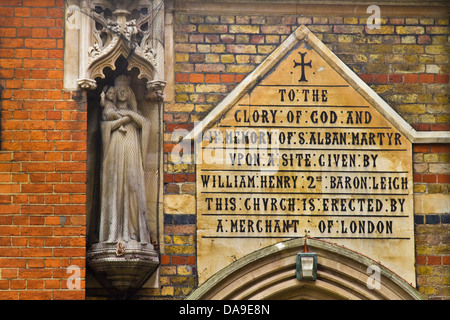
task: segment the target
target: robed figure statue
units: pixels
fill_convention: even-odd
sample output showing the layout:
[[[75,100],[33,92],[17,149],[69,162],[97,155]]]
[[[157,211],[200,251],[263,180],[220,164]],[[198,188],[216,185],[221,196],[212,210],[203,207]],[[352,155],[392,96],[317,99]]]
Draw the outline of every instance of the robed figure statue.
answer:
[[[145,244],[150,243],[150,233],[147,223],[147,209],[144,176],[145,157],[150,133],[150,121],[139,113],[135,96],[130,86],[130,79],[124,75],[116,77],[114,86],[106,86],[101,94],[102,117],[101,124],[101,129],[103,148],[103,153],[101,169],[101,196],[99,230],[99,243],[115,243],[123,245],[134,242]]]

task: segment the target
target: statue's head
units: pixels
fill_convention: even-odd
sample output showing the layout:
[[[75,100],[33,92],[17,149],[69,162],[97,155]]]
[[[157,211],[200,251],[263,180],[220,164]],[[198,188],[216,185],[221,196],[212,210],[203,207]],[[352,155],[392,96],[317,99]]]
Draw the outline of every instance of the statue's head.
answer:
[[[130,78],[124,75],[120,75],[115,79],[116,97],[119,102],[126,102],[128,99],[130,95],[130,89],[131,91],[130,84]]]
[[[113,86],[106,86],[104,89],[105,95],[107,100],[114,101],[115,101],[115,90]]]
[[[134,94],[130,86],[130,77],[128,77],[124,75],[119,75],[115,80],[115,86],[116,100],[123,103],[126,102],[129,109],[134,110],[132,111],[137,111],[136,99]]]

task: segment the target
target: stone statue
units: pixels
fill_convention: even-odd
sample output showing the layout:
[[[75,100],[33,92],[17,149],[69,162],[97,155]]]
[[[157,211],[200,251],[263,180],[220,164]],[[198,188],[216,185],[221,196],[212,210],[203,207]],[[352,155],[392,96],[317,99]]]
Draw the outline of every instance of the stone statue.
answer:
[[[146,219],[147,211],[144,177],[144,159],[149,141],[150,121],[139,113],[135,96],[130,86],[130,81],[128,77],[122,75],[116,78],[114,86],[108,86],[104,88],[101,97],[102,114],[101,127],[103,150],[103,155],[101,169],[101,185],[99,243],[119,244],[120,246],[135,243],[145,244],[150,243],[150,234]]]

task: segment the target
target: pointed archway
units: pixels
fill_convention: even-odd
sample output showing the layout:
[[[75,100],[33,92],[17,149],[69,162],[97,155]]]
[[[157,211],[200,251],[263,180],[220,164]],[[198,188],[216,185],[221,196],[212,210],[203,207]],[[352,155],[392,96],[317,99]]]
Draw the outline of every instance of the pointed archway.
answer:
[[[379,300],[415,300],[424,299],[417,290],[399,276],[370,258],[353,251],[329,242],[312,238],[300,238],[276,244],[254,252],[232,263],[214,275],[188,296],[188,300],[261,300],[265,299],[274,300],[320,299]],[[297,252],[303,252],[306,239],[308,252],[315,252],[318,256],[318,275],[316,281],[297,281],[295,273]],[[379,285],[370,285],[373,273],[371,270],[379,270]]]

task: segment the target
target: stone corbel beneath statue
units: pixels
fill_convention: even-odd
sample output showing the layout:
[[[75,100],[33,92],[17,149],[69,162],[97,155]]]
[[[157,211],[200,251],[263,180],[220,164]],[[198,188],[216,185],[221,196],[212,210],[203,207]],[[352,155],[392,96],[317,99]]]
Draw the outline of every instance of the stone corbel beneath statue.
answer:
[[[86,90],[94,90],[97,88],[97,84],[95,80],[91,79],[80,79],[76,81],[78,82],[77,83],[80,88]]]
[[[162,101],[164,98],[164,89],[166,85],[166,82],[161,80],[152,80],[147,82],[146,86],[147,92],[146,97],[145,97],[147,101]]]

